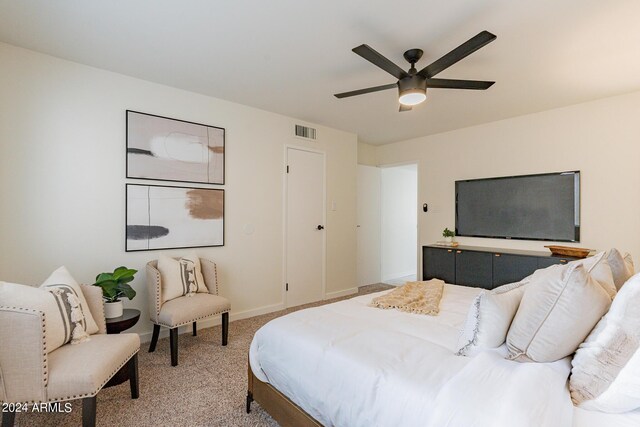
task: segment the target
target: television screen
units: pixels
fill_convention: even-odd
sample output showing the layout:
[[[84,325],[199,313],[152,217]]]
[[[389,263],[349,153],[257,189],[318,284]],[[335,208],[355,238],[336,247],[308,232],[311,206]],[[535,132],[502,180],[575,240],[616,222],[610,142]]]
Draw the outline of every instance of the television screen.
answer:
[[[565,172],[457,181],[455,185],[456,197],[456,235],[461,236],[576,242],[580,240],[580,171]]]

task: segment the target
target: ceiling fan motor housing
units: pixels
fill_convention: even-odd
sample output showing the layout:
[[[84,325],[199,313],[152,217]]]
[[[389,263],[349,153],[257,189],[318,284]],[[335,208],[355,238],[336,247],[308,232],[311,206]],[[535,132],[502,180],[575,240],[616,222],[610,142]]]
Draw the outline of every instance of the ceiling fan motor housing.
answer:
[[[421,102],[426,98],[427,82],[426,78],[416,74],[403,78],[398,81],[399,97],[401,103],[405,105],[415,105]],[[402,102],[407,99],[409,100],[414,99],[419,102]],[[416,96],[409,96],[414,95]]]

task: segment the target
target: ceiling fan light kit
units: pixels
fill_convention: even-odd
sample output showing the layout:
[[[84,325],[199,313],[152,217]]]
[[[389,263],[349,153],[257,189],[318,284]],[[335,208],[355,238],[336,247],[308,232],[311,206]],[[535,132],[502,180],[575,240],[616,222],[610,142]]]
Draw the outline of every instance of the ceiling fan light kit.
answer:
[[[426,97],[426,79],[416,75],[414,75],[402,79],[398,81],[399,99],[400,104],[407,106],[415,106],[425,101]]]
[[[486,90],[496,82],[486,81],[447,79],[433,79],[434,76],[458,62],[477,50],[496,39],[495,35],[487,31],[483,31],[421,70],[417,71],[414,64],[419,61],[423,54],[422,49],[411,49],[406,51],[403,56],[412,65],[407,72],[375,50],[365,44],[356,47],[352,51],[397,78],[397,83],[384,85],[336,94],[336,98],[343,98],[390,89],[397,86],[399,93],[400,112],[410,111],[412,106],[422,103],[426,98],[427,88]]]

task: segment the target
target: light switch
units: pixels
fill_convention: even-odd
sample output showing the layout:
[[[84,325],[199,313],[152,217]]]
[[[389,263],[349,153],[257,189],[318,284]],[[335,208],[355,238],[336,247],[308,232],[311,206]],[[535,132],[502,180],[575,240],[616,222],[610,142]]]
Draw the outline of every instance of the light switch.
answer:
[[[336,211],[337,209],[337,205],[335,200],[334,199],[331,203],[331,209],[332,211]]]

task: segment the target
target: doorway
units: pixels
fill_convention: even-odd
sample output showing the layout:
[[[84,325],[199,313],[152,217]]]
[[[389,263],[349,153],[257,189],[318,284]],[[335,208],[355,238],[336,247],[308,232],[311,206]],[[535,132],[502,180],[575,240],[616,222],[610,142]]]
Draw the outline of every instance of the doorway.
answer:
[[[290,307],[323,300],[325,291],[325,189],[325,153],[301,148],[286,147],[285,205],[285,306]]]
[[[358,287],[381,282],[381,169],[374,166],[358,165],[357,190],[357,277]]]
[[[418,240],[417,207],[418,173],[417,164],[406,164],[381,168],[381,271],[382,281],[389,284],[400,285],[408,281],[415,281],[417,276],[417,244]]]

